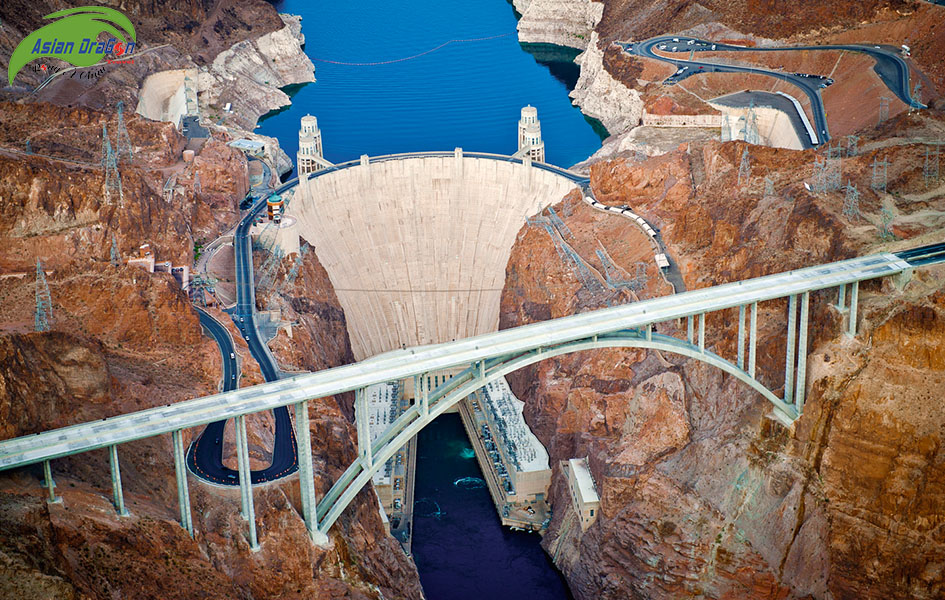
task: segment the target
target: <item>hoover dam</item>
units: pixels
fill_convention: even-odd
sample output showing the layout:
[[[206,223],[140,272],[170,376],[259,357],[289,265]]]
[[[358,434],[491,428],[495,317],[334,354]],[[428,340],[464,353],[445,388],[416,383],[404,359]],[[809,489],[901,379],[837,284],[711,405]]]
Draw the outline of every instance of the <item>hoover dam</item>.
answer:
[[[355,358],[359,360],[398,348],[439,343],[495,331],[498,327],[500,301],[510,249],[528,217],[561,200],[576,184],[566,176],[525,163],[465,156],[458,151],[454,157],[418,157],[372,163],[366,160],[360,165],[301,181],[288,213],[298,219],[299,234],[310,243],[327,271],[343,308]]]

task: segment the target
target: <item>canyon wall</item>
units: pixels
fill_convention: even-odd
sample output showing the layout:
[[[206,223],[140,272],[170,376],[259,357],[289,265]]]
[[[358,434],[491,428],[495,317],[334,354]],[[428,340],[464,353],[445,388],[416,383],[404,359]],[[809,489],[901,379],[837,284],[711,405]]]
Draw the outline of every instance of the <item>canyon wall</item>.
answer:
[[[518,23],[518,37],[521,42],[548,43],[571,47],[583,50],[588,46],[591,33],[603,15],[604,3],[591,0],[514,0],[513,4],[521,16]]]
[[[843,317],[830,307],[836,292],[813,293],[807,404],[802,418],[790,430],[768,419],[766,401],[712,368],[680,357],[637,350],[603,350],[558,357],[509,375],[514,392],[526,402],[526,420],[548,449],[556,469],[551,493],[555,517],[543,543],[578,599],[675,598],[939,598],[945,587],[939,564],[945,546],[938,527],[945,496],[945,457],[942,446],[945,417],[933,400],[945,382],[941,353],[945,340],[945,267],[922,271],[900,292],[889,280],[860,286],[860,333],[853,339],[842,334]],[[945,194],[919,196],[921,173],[916,174],[911,146],[886,147],[897,188],[897,232],[908,240],[880,245],[877,229],[884,198],[867,191],[861,199],[862,218],[852,222],[842,214],[843,193],[811,197],[796,177],[809,171],[809,153],[752,146],[752,180],[740,189],[735,183],[743,143],[693,145],[637,164],[621,160],[592,165],[592,185],[600,202],[629,206],[658,227],[692,289],[862,254],[938,242],[945,213]],[[553,254],[551,240],[528,227],[520,233],[510,258],[500,324],[504,328],[607,305],[608,297],[588,289],[559,261],[535,259]],[[760,380],[776,392],[783,386],[786,302],[760,304],[758,372]],[[583,534],[573,517],[566,483],[556,461],[587,454],[602,503],[598,520]],[[615,240],[634,245],[618,232],[620,218],[576,208],[566,222],[586,249]],[[738,311],[709,314],[706,339],[714,353],[734,357]],[[845,174],[858,181],[868,177],[872,153],[846,161]],[[685,323],[659,325],[660,333],[685,336]],[[764,199],[762,174],[773,178],[776,195]],[[942,128],[939,120],[927,120],[899,128]],[[938,216],[920,223],[912,220],[927,209]],[[666,293],[648,286],[644,296]]]
[[[626,131],[640,124],[643,112],[643,103],[639,92],[614,78],[604,66],[604,52],[599,46],[599,34],[592,32],[586,50],[574,60],[580,65],[580,76],[575,88],[570,94],[574,102],[588,116],[598,119],[611,134]]]

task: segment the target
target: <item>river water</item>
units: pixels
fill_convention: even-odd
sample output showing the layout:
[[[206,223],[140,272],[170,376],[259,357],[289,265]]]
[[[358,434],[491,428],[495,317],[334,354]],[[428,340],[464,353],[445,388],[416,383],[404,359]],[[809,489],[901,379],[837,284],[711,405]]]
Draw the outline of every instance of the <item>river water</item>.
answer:
[[[275,137],[293,160],[297,151],[299,119],[308,112],[318,118],[326,159],[337,163],[367,155],[460,148],[471,151],[511,154],[517,150],[517,123],[523,105],[537,106],[548,162],[566,167],[585,159],[599,149],[605,131],[573,106],[567,93],[577,79],[577,66],[569,62],[575,52],[546,45],[528,46],[528,52],[516,41],[516,18],[512,6],[504,0],[469,0],[445,2],[438,0],[327,2],[284,0],[275,4],[278,11],[302,15],[305,50],[315,65],[317,82],[286,90],[292,97],[292,106],[263,118],[257,132]],[[451,40],[480,39],[492,39],[451,43],[415,59],[389,62],[424,53]],[[336,63],[387,63],[357,67]]]
[[[547,45],[519,45],[515,34],[516,18],[512,5],[502,0],[411,0],[407,3],[372,0],[334,3],[286,0],[274,4],[279,11],[302,15],[307,53],[316,66],[316,82],[287,89],[293,105],[260,119],[259,133],[275,137],[293,160],[297,151],[299,120],[306,113],[318,117],[326,159],[336,163],[367,155],[462,148],[466,150],[510,154],[516,151],[517,123],[522,105],[537,106],[548,162],[566,167],[581,161],[599,149],[606,131],[571,104],[568,94],[577,80],[578,68],[571,61],[577,52]],[[539,545],[539,536],[502,529],[458,415],[444,415],[419,434],[413,552],[428,600],[504,599],[563,600],[570,598],[566,585]],[[341,63],[382,63],[361,66]]]
[[[512,531],[502,526],[458,414],[445,414],[418,433],[418,462],[415,495],[413,552],[425,593],[429,600],[562,600],[571,598],[563,579],[539,545],[540,539],[537,534]]]

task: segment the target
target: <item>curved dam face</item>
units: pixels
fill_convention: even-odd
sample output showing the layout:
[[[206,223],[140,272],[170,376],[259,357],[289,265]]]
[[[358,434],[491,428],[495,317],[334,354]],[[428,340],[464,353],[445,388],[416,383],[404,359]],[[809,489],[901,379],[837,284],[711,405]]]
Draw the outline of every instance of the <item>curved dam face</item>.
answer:
[[[358,361],[400,347],[444,342],[497,330],[506,266],[513,242],[527,217],[562,199],[575,185],[565,177],[533,167],[492,159],[465,157],[422,157],[363,164],[300,182],[288,213],[298,218],[299,234],[311,244],[328,273],[345,313],[353,354]]]

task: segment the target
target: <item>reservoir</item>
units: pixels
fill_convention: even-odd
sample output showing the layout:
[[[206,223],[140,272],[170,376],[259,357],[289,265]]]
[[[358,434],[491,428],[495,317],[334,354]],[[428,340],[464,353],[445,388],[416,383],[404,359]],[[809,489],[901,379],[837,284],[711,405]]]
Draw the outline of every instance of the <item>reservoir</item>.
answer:
[[[367,0],[357,3],[312,3],[301,0],[275,2],[278,11],[302,15],[305,50],[315,65],[317,82],[288,89],[293,105],[262,118],[257,132],[277,138],[294,162],[301,116],[316,115],[322,134],[325,158],[335,163],[370,155],[462,148],[468,152],[514,153],[517,148],[517,124],[522,106],[530,104],[538,109],[547,162],[566,167],[586,159],[599,149],[606,132],[572,105],[568,93],[577,80],[576,51],[545,45],[520,45],[517,40],[515,11],[505,0],[467,0],[459,3],[422,0],[400,3]],[[446,414],[419,433],[412,550],[428,600],[531,598],[537,600],[566,600],[571,597],[563,579],[539,545],[540,536],[503,528],[458,414]]]
[[[527,45],[527,51],[517,42],[515,9],[505,0],[466,0],[460,3],[425,0],[392,3],[379,0],[366,0],[356,3],[314,3],[301,0],[286,0],[274,3],[279,11],[302,15],[305,50],[314,63],[316,82],[287,89],[293,105],[264,117],[257,132],[277,138],[294,163],[297,150],[300,118],[307,113],[316,116],[322,133],[325,157],[333,163],[356,159],[362,154],[369,155],[462,148],[467,151],[513,154],[517,148],[517,124],[523,105],[537,106],[548,163],[566,167],[583,160],[599,149],[604,130],[573,106],[567,94],[577,79],[577,66],[570,63],[576,51],[544,45]]]

